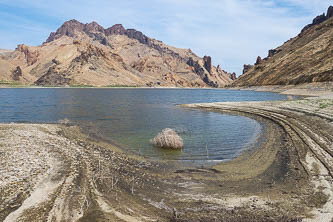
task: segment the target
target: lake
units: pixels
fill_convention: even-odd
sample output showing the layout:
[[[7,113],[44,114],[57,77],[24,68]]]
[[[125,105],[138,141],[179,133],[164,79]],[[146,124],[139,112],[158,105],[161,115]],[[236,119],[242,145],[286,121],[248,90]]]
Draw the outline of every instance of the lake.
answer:
[[[87,88],[11,88],[7,89],[0,89],[0,122],[16,122],[53,123],[66,118],[76,123],[92,127],[105,139],[129,151],[155,159],[182,160],[195,162],[228,160],[233,158],[256,141],[262,130],[261,124],[253,119],[242,116],[187,109],[177,106],[179,104],[210,102],[239,101],[253,101],[284,100],[287,96],[266,92],[241,91],[218,89],[109,89]],[[171,128],[176,129],[184,140],[184,149],[180,151],[172,151],[161,149],[151,146],[149,140],[164,128]]]

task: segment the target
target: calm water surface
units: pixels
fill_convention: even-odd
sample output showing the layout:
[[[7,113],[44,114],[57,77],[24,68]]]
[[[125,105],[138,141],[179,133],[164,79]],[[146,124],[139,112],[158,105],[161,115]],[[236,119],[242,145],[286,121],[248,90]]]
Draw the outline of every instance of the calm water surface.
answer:
[[[33,89],[0,89],[0,122],[55,122],[65,118],[88,125],[90,123],[107,139],[119,145],[125,149],[156,159],[201,160],[224,160],[233,158],[249,145],[254,143],[261,131],[261,125],[256,121],[247,117],[196,110],[183,109],[175,104],[209,102],[283,100],[287,98],[283,95],[265,92],[222,90],[200,89],[97,89],[90,88],[86,89],[67,89],[61,88]],[[148,141],[164,128],[172,128],[177,129],[184,140],[185,148],[181,151],[168,151],[152,147]]]

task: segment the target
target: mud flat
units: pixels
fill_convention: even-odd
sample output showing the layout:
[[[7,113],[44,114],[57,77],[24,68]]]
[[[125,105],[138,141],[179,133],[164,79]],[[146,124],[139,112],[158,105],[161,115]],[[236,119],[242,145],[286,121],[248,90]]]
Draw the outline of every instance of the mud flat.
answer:
[[[264,124],[264,133],[255,146],[249,149],[236,159],[208,168],[188,168],[173,162],[155,162],[123,152],[113,145],[101,141],[94,136],[85,133],[78,127],[67,123],[59,124],[0,124],[0,221],[160,221],[323,221],[331,221],[333,217],[333,157],[333,123],[333,102],[329,99],[316,98],[308,100],[269,102],[222,103],[183,105],[187,108],[205,109],[217,112],[230,112],[255,118]]]

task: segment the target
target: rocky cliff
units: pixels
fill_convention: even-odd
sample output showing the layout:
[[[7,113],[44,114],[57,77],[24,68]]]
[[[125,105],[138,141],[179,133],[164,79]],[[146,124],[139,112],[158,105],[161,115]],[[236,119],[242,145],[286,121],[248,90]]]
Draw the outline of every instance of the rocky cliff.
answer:
[[[315,18],[312,23],[304,27],[299,35],[289,40],[279,47],[278,48],[269,50],[267,58],[262,59],[259,57],[254,65],[244,65],[244,69],[243,74],[232,84],[235,86],[249,86],[272,85],[285,85],[318,82],[333,81],[333,8],[331,5],[326,13]]]
[[[71,20],[64,23],[56,32],[52,32],[44,43],[40,46],[34,47],[23,45],[18,45],[17,49],[13,52],[1,55],[1,64],[11,64],[10,72],[0,78],[20,82],[24,84],[47,85],[81,85],[104,86],[147,86],[152,87],[156,86],[175,87],[222,87],[235,79],[235,75],[213,66],[211,56],[200,58],[189,49],[180,49],[167,45],[160,41],[148,37],[141,32],[134,29],[125,29],[120,23],[106,29],[95,22],[84,24],[75,20]]]

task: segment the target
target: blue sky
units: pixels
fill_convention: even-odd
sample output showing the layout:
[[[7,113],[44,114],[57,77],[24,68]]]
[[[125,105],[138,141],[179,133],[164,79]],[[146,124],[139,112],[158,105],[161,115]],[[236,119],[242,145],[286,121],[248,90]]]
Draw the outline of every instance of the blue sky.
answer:
[[[53,2],[42,0],[0,0],[0,48],[14,49],[18,44],[23,43],[29,45],[39,45],[45,41],[51,31],[55,31],[63,22],[74,18],[84,23],[95,21],[106,28],[118,23],[122,24],[127,28],[134,28],[153,38],[161,40],[167,44],[182,48],[190,48],[200,56],[211,55],[215,65],[220,64],[223,69],[240,74],[243,64],[254,63],[257,56],[266,57],[268,49],[275,48],[292,37],[296,36],[305,25],[311,22],[314,17],[326,11],[329,5],[333,5],[333,0],[140,0],[97,0],[93,1],[81,0],[58,0]]]

